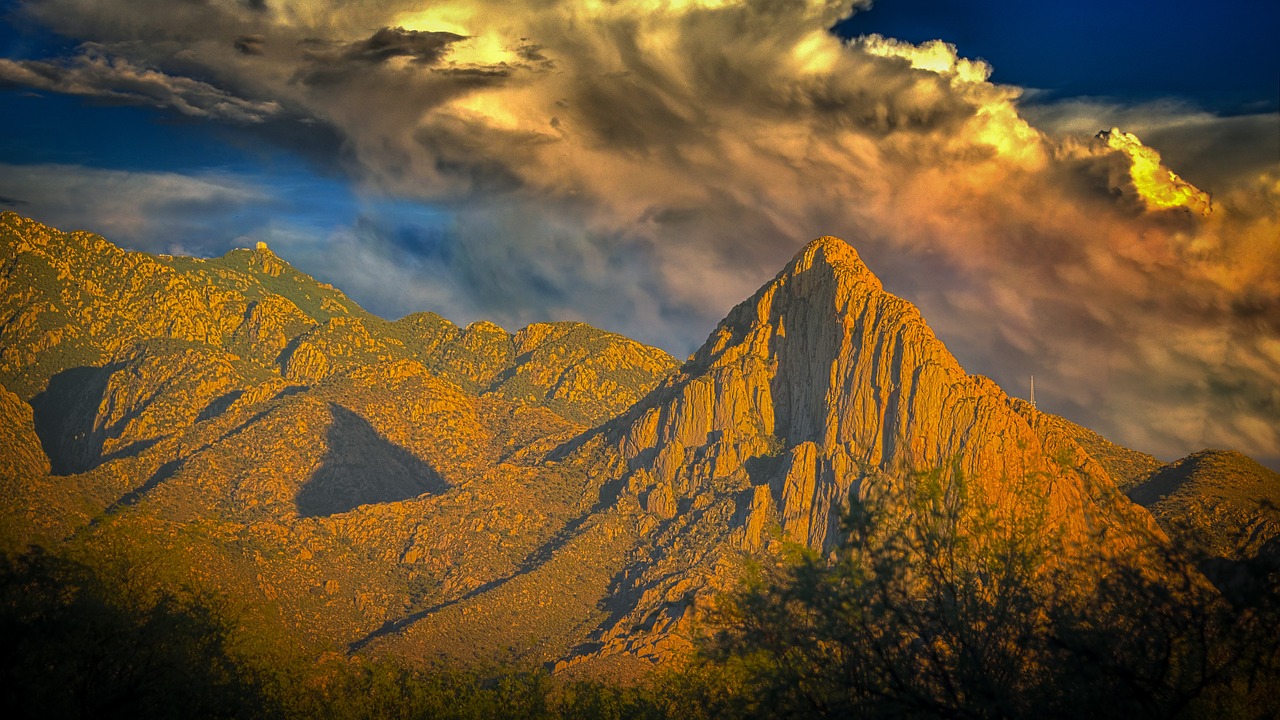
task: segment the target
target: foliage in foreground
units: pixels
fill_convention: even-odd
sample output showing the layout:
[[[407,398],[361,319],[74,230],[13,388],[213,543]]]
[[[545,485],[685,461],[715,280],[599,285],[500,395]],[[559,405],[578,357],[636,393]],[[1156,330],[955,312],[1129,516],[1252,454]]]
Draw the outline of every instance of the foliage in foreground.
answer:
[[[0,558],[0,697],[7,718],[145,717],[150,718],[436,718],[464,720],[499,718],[659,718],[683,716],[673,702],[680,691],[675,683],[672,691],[555,681],[545,671],[520,669],[466,670],[407,668],[394,662],[332,653],[292,655],[276,646],[267,658],[261,638],[253,639],[257,652],[244,652],[234,636],[234,614],[218,599],[187,592],[167,593],[152,587],[124,587],[76,561],[34,549],[20,556]]]
[[[832,562],[801,551],[792,567],[757,579],[732,602],[705,662],[737,669],[751,699],[728,711],[736,715],[767,717],[1201,717],[1272,717],[1280,713],[1280,684],[1274,607],[1233,608],[1224,603],[1180,553],[1155,541],[1144,552],[1114,552],[1100,540],[1090,548],[1068,547],[1053,526],[1032,478],[1013,490],[1016,501],[998,508],[970,489],[962,477],[934,472],[901,484],[881,481],[867,497],[854,497],[843,524],[848,541]]]
[[[262,638],[238,639],[234,614],[215,597],[161,592],[144,581],[111,580],[75,561],[35,550],[0,562],[0,697],[10,717],[501,718],[970,717],[1280,717],[1280,647],[1275,567],[1261,602],[1231,608],[1175,550],[1103,555],[1064,547],[1030,481],[1000,508],[990,504],[964,481],[933,473],[900,484],[881,478],[865,496],[853,498],[844,523],[846,545],[831,559],[796,549],[792,564],[758,573],[728,604],[699,656],[681,668],[657,673],[639,687],[561,681],[538,669],[461,670],[408,668],[387,660],[285,651]]]
[[[144,606],[134,605],[110,590],[84,565],[35,550],[21,556],[3,558],[0,575],[0,699],[9,717],[132,717],[173,718],[250,716],[255,710],[260,689],[227,653],[227,631],[208,604],[165,594]]]

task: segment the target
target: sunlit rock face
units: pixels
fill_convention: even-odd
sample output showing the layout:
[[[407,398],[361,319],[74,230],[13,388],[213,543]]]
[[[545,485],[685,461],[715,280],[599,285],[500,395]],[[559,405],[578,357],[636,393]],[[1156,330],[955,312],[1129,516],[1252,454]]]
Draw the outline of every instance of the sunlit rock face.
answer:
[[[49,461],[39,449],[39,440],[35,433],[32,409],[15,395],[0,386],[0,442],[6,450],[0,457],[0,477],[10,480],[43,475],[49,472]]]
[[[944,481],[962,480],[1004,519],[1042,512],[1045,534],[1063,537],[1068,556],[1130,551],[1162,537],[1149,518],[1122,496],[1108,470],[1078,442],[1069,427],[1008,396],[987,378],[966,373],[933,333],[912,304],[886,292],[848,243],[826,236],[810,243],[771,281],[732,311],[684,366],[647,397],[599,432],[599,438],[616,452],[616,465],[603,469],[602,505],[637,529],[639,542],[615,579],[610,604],[616,615],[593,635],[599,646],[565,665],[617,655],[660,657],[692,632],[720,593],[739,582],[742,557],[777,552],[792,541],[824,555],[842,542],[840,522],[851,493],[863,497],[919,481],[924,473],[940,473]]]
[[[754,514],[772,504],[786,537],[819,550],[830,550],[839,541],[838,524],[842,501],[865,479],[946,468],[981,483],[997,495],[1005,484],[1039,477],[1064,523],[1082,525],[1093,504],[1088,498],[1114,486],[1107,472],[1067,437],[1038,433],[1011,408],[1009,398],[988,379],[967,374],[930,330],[913,304],[885,292],[851,246],[828,236],[810,243],[778,276],[731,312],[684,368],[630,414],[616,441],[643,495],[666,498],[667,489],[685,497],[716,486],[721,479],[745,473],[753,486],[767,485],[769,496],[753,494],[746,521],[751,537],[765,520]]]

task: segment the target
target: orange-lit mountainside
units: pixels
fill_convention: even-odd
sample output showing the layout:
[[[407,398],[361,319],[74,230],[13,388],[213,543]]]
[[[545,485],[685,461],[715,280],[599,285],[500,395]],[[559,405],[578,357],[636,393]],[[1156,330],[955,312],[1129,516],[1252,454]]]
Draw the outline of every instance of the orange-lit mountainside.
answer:
[[[968,482],[995,506],[1014,515],[1030,493],[1045,507],[1048,524],[1079,554],[1137,552],[1178,539],[1204,549],[1206,575],[1224,586],[1234,583],[1231,563],[1278,551],[1280,476],[1235,453],[1204,452],[1167,465],[1008,396],[990,380],[963,370],[910,303],[887,293],[849,244],[829,236],[809,243],[777,276],[732,310],[683,366],[662,351],[580,323],[538,323],[512,333],[485,321],[462,328],[428,312],[390,322],[367,313],[336,289],[300,273],[264,246],[206,260],[128,252],[89,232],[64,233],[7,212],[0,219],[0,481],[4,482],[0,537],[7,552],[32,544],[65,549],[93,566],[130,565],[160,586],[202,588],[239,601],[244,632],[273,642],[422,661],[537,663],[571,675],[623,676],[685,652],[716,598],[739,583],[746,569],[798,545],[823,555],[839,545],[844,501],[934,470]]]

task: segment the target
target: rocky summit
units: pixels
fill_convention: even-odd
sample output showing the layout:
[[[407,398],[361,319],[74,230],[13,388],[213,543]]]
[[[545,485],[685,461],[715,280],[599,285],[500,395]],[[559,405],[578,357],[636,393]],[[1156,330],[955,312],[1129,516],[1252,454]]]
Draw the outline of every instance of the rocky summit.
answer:
[[[461,327],[428,312],[389,322],[366,312],[339,291],[296,270],[263,245],[209,260],[123,251],[95,234],[61,232],[7,212],[0,219],[0,482],[5,483],[0,540],[8,553],[33,545],[68,551],[93,566],[141,568],[157,586],[198,588],[241,603],[238,621],[247,638],[411,662],[538,664],[569,676],[628,677],[658,662],[683,658],[703,620],[753,563],[771,563],[796,546],[821,557],[839,548],[847,498],[871,496],[930,473],[970,486],[1002,514],[1017,515],[1032,497],[1069,551],[1137,552],[1184,537],[1232,562],[1275,546],[1277,477],[1240,456],[1209,452],[1166,465],[1006,395],[994,382],[963,370],[911,303],[887,293],[849,244],[828,236],[809,243],[773,280],[731,311],[683,366],[662,351],[580,323],[536,323],[513,333],[486,321]]]

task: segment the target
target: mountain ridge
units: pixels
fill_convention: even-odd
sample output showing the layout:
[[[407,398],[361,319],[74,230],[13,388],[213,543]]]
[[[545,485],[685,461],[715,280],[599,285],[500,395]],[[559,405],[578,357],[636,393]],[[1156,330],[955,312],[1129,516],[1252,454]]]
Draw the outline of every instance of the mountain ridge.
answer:
[[[656,635],[688,633],[716,594],[731,588],[740,575],[736,557],[794,542],[822,554],[840,544],[839,524],[844,500],[934,469],[970,478],[999,502],[1016,501],[1024,480],[1043,491],[1055,519],[1086,553],[1101,536],[1098,522],[1115,532],[1104,541],[1117,547],[1164,538],[1150,518],[1127,502],[1103,467],[1066,434],[1027,424],[1008,397],[986,378],[966,374],[910,303],[887,293],[846,242],[825,236],[809,244],[770,282],[734,309],[678,372],[616,420],[594,432],[614,453],[615,508],[635,514],[658,554],[635,553],[614,594],[632,603],[600,636],[598,653],[643,652],[656,640],[632,635],[639,628]]]
[[[788,541],[828,554],[840,544],[839,517],[846,497],[901,485],[930,470],[968,481],[1008,513],[1030,487],[1050,509],[1054,524],[1080,549],[1102,537],[1117,552],[1164,541],[1164,531],[1119,489],[1138,485],[1150,460],[1006,395],[991,381],[963,370],[910,302],[889,294],[848,243],[828,236],[812,241],[753,296],[736,306],[683,365],[656,349],[577,323],[535,323],[513,334],[483,321],[461,328],[435,314],[415,313],[392,323],[368,314],[336,290],[297,272],[268,249],[236,250],[220,259],[156,258],[122,251],[90,233],[65,234],[5,212],[0,260],[0,439],[11,440],[3,460],[14,502],[0,516],[6,550],[34,542],[96,556],[150,557],[156,582],[214,588],[256,601],[245,622],[260,634],[422,661],[529,662],[571,673],[626,675],[689,650],[697,622],[740,580],[749,559],[774,557]]]

